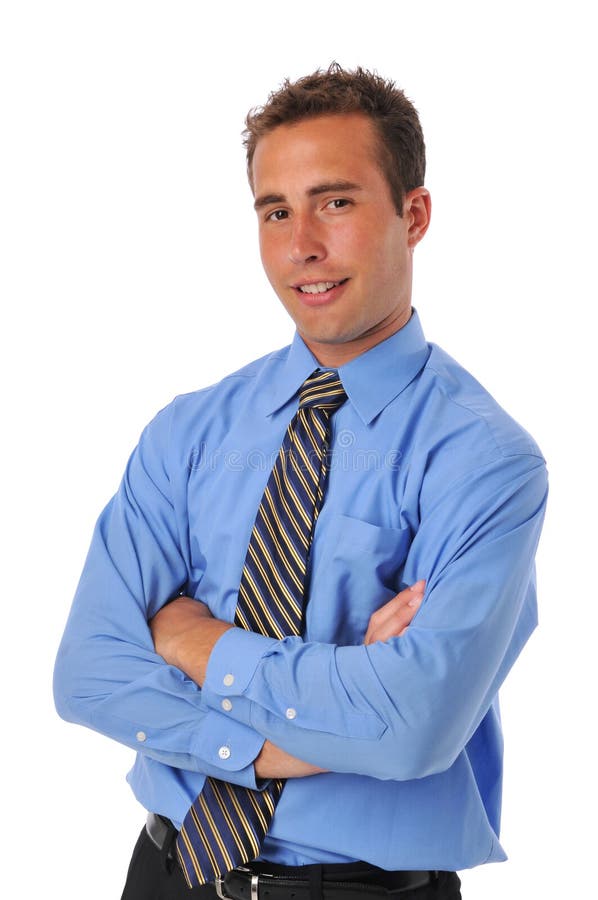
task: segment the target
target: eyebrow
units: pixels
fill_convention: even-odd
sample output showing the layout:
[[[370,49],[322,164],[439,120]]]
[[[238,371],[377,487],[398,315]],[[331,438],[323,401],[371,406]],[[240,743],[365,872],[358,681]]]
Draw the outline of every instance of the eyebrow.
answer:
[[[337,180],[316,185],[307,189],[306,194],[309,198],[325,193],[356,191],[361,190],[361,185],[347,180]],[[282,203],[286,202],[286,197],[282,194],[268,194],[257,198],[254,203],[254,208],[256,211],[268,205]]]

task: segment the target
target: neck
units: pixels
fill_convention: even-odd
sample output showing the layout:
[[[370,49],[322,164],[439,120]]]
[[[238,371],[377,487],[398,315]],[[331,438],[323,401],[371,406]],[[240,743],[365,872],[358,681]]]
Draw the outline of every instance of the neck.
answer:
[[[411,317],[412,309],[410,305],[390,321],[384,322],[367,332],[353,339],[339,343],[331,343],[319,342],[301,335],[305,343],[321,365],[328,368],[338,368],[385,340],[405,326]]]

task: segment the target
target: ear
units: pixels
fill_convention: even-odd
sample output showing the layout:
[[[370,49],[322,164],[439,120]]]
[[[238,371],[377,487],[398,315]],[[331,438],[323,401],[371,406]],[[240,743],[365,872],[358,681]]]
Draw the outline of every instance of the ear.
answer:
[[[405,195],[403,206],[403,218],[405,218],[408,224],[408,246],[412,251],[425,234],[430,224],[431,212],[431,198],[427,189],[422,186],[414,189]]]

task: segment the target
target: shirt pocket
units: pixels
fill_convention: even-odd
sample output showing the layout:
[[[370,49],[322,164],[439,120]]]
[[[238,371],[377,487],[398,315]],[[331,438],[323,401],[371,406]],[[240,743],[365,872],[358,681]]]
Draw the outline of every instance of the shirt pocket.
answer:
[[[401,590],[401,577],[412,538],[410,529],[381,526],[343,514],[337,514],[328,521],[326,533],[322,535],[323,547],[312,572],[310,597],[306,619],[308,639],[325,640],[344,645],[362,643],[371,614]]]

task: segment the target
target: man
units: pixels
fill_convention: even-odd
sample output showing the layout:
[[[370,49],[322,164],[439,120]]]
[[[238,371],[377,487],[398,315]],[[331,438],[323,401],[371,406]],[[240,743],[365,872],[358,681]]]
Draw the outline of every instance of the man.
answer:
[[[499,842],[502,747],[497,690],[536,623],[534,560],[548,490],[544,462],[537,445],[456,362],[426,341],[411,302],[412,256],[430,221],[423,138],[415,108],[393,84],[360,69],[350,73],[335,65],[280,89],[247,120],[246,144],[264,271],[298,329],[291,346],[254,362],[209,388],[177,399],[149,424],[131,458],[120,489],[100,517],[59,654],[54,683],[60,715],[104,732],[139,751],[128,781],[150,814],[133,856],[123,898],[201,896],[283,900],[321,896],[329,900],[392,892],[404,898],[460,897],[456,870],[506,858]]]

